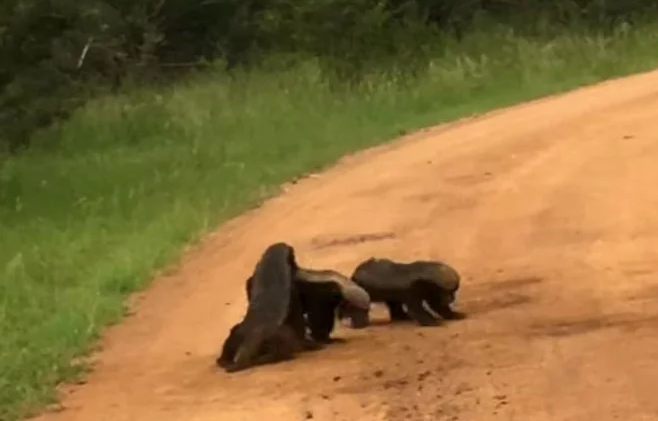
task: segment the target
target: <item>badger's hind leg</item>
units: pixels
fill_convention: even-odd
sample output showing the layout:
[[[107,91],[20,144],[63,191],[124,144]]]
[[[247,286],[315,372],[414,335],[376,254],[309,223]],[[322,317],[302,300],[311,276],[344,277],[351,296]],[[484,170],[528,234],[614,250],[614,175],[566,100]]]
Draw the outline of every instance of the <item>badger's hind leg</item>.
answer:
[[[402,302],[398,301],[386,301],[385,303],[388,309],[391,321],[407,321],[411,319],[405,310],[404,310]]]
[[[318,350],[324,347],[312,337],[307,336],[307,325],[300,300],[293,295],[293,301],[291,304],[287,318],[286,323],[290,328],[294,334],[301,349],[301,350],[310,351]]]
[[[300,312],[290,316],[289,330],[294,336],[295,341],[298,345],[299,351],[315,351],[323,348],[322,344],[314,339],[311,334],[310,338],[307,334],[307,325],[303,313]]]
[[[310,334],[314,341],[324,344],[327,344],[333,342],[330,336],[335,326],[335,314],[334,309],[330,306],[318,304],[312,308],[308,308],[307,317]]]

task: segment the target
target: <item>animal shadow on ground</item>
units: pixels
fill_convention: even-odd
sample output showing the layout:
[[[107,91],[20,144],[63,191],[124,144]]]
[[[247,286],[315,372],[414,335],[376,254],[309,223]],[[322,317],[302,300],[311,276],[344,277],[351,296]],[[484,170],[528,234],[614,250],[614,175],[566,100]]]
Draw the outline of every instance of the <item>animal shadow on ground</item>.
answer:
[[[371,303],[370,320],[368,328],[394,328],[399,325],[405,325],[414,324],[413,320],[396,321],[394,322],[391,321],[384,304],[376,303]],[[352,330],[349,319],[339,319],[338,323],[344,328],[347,329]]]
[[[465,299],[458,299],[457,309],[465,312],[467,319],[478,316],[527,304],[532,302],[532,295],[525,290],[542,282],[543,278],[535,276],[512,278],[494,282],[478,284],[471,286],[466,285],[461,293]],[[394,329],[398,326],[408,327],[416,323],[412,320],[401,320],[392,322],[386,312],[384,304],[372,304],[376,310],[370,321],[370,328],[379,328]],[[340,323],[344,326],[349,326],[344,322]],[[431,309],[426,309],[431,312]]]
[[[411,319],[407,320],[392,321],[386,314],[376,317],[371,317],[370,319],[368,329],[372,328],[376,329],[383,328],[388,330],[390,329],[394,329],[399,326],[405,326],[405,328],[409,328],[409,326],[418,327],[415,321]],[[349,328],[349,322],[343,321],[340,324],[346,328]],[[380,307],[385,308],[382,304]]]
[[[469,317],[486,314],[496,311],[508,309],[530,303],[532,300],[532,296],[527,289],[539,284],[545,279],[535,276],[527,276],[525,277],[511,278],[502,280],[479,284],[468,287],[465,286],[463,293],[465,298],[459,306]]]
[[[530,323],[527,328],[526,336],[531,337],[565,337],[585,334],[606,329],[622,329],[628,331],[633,331],[642,328],[658,328],[658,314],[648,315],[641,315],[630,313],[619,313],[615,314],[586,317],[580,319],[544,320]]]
[[[329,341],[329,344],[333,345],[331,346],[338,345],[343,345],[348,343],[349,342],[346,338],[338,337],[331,337]]]

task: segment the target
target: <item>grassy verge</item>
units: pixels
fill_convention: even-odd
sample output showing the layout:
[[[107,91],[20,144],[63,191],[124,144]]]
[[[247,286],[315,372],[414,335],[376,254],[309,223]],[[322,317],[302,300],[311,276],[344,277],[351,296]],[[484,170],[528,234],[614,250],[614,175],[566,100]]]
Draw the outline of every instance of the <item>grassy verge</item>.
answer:
[[[152,271],[174,258],[186,242],[257,202],[277,184],[297,174],[329,164],[343,154],[389,139],[404,131],[614,76],[652,68],[658,63],[658,24],[624,28],[609,36],[570,33],[546,40],[521,38],[506,30],[471,34],[461,43],[444,43],[427,75],[402,83],[381,77],[354,92],[337,92],[324,85],[312,63],[284,74],[248,74],[233,80],[219,74],[210,74],[166,90],[133,92],[127,95],[99,100],[84,108],[57,132],[59,143],[55,150],[38,149],[7,162],[0,170],[0,420],[15,420],[54,398],[54,384],[73,377],[79,370],[69,362],[87,350],[103,326],[121,318],[124,295],[145,285]]]

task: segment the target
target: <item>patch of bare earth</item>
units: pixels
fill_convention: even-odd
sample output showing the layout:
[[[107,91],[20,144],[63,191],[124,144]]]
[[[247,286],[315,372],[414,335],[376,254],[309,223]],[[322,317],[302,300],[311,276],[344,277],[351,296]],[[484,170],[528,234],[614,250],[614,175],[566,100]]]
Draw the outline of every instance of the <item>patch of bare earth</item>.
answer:
[[[364,420],[565,421],[658,420],[658,275],[658,94],[658,71],[603,84],[421,132],[393,144],[353,156],[318,177],[301,181],[285,194],[222,227],[184,260],[180,271],[158,280],[139,301],[136,314],[108,332],[87,384],[67,390],[62,410],[38,417],[44,421],[117,421]],[[376,326],[358,332],[341,326],[335,334],[348,340],[288,362],[230,375],[213,367],[214,359],[229,328],[245,310],[244,282],[265,246],[280,239],[295,245],[301,265],[351,272],[359,262],[375,254],[402,260],[436,258],[453,264],[464,277],[458,305],[470,317],[437,328],[420,328],[412,324],[388,326],[386,312],[376,309]]]

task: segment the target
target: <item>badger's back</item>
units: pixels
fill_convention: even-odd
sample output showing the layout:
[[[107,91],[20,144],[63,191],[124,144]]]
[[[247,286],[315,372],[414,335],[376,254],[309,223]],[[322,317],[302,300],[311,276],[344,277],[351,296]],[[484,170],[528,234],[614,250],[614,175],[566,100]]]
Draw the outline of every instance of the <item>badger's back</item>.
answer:
[[[284,243],[276,243],[266,249],[256,266],[251,283],[251,296],[246,314],[243,321],[243,327],[248,329],[252,326],[278,326],[282,325],[287,315],[291,299],[292,281],[295,269],[291,264],[292,248]]]

